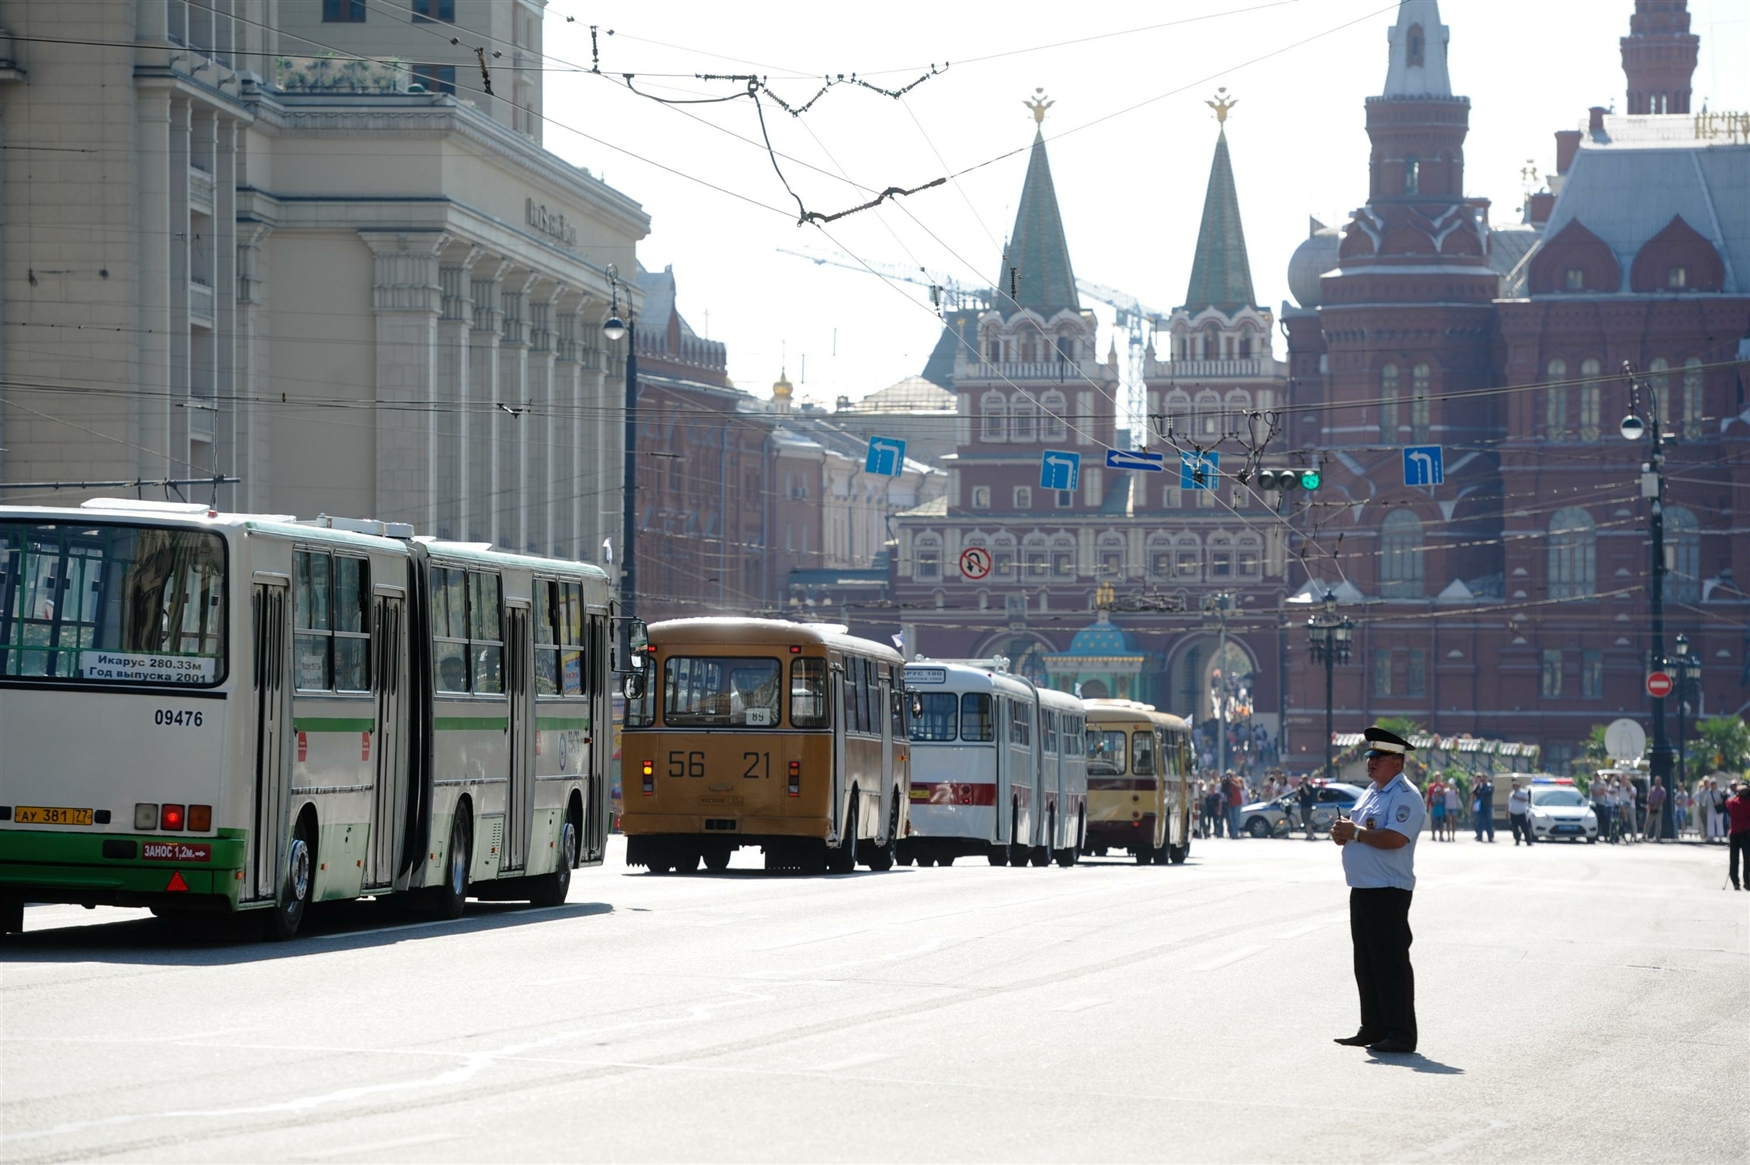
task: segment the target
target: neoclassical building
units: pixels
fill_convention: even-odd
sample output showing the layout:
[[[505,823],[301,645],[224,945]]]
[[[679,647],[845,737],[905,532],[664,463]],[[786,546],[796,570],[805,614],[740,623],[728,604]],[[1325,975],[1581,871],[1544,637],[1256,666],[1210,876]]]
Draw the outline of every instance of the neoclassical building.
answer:
[[[254,511],[409,520],[421,531],[596,561],[619,528],[624,354],[600,335],[616,291],[607,269],[618,266],[621,313],[638,307],[634,249],[650,224],[637,202],[540,147],[540,70],[503,67],[492,97],[449,36],[505,44],[504,65],[528,64],[538,52],[542,3],[344,0],[143,0],[106,6],[0,2],[0,23],[15,35],[11,69],[0,70],[0,257],[0,356],[8,389],[0,409],[0,481],[27,482],[236,478],[235,484],[141,485],[140,492]],[[72,503],[106,489],[6,492],[7,501]]]

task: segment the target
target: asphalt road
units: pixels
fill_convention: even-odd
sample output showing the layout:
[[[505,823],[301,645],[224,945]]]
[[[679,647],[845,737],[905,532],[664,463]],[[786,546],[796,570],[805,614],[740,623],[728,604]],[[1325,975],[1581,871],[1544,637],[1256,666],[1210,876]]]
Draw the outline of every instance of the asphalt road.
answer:
[[[1094,862],[1075,869],[911,868],[844,878],[767,876],[750,868],[681,878],[626,871],[617,846],[606,869],[579,872],[567,906],[543,910],[476,903],[459,923],[417,922],[372,902],[331,910],[290,946],[193,940],[139,912],[38,906],[0,950],[0,1161],[873,1160],[1745,1161],[1750,1155],[1750,895],[1725,891],[1721,848],[1419,844],[1414,925],[1422,1055],[1379,1058],[1329,1042],[1356,1027],[1343,889],[1335,849],[1323,841],[1200,841],[1184,868]]]

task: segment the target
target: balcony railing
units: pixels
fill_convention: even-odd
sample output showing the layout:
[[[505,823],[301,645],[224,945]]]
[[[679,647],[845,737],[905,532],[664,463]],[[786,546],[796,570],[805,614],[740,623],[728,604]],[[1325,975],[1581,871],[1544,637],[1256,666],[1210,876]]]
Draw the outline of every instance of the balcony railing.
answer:
[[[1273,360],[1259,358],[1248,359],[1176,360],[1156,364],[1154,375],[1177,380],[1269,377],[1274,374]]]
[[[968,360],[964,365],[965,371],[956,377],[963,380],[1021,381],[1025,380],[1065,382],[1082,380],[1093,370],[1084,368],[1080,361],[993,362]]]

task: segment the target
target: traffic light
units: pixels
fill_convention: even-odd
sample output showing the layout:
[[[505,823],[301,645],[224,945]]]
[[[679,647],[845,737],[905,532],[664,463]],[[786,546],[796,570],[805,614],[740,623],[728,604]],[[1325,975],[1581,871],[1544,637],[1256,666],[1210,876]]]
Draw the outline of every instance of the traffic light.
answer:
[[[1311,491],[1319,489],[1322,483],[1322,477],[1320,471],[1316,468],[1308,468],[1299,472],[1299,484],[1306,490]]]
[[[1291,469],[1262,469],[1258,476],[1258,489],[1262,491],[1285,491],[1299,488],[1302,484],[1300,471]]]

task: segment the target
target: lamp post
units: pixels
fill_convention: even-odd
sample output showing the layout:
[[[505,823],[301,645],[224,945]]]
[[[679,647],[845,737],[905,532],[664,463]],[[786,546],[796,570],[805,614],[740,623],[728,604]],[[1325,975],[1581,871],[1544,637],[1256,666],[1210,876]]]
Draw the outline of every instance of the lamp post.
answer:
[[[1312,659],[1323,664],[1325,673],[1326,703],[1326,747],[1325,778],[1327,782],[1334,780],[1334,715],[1333,698],[1334,664],[1349,662],[1354,625],[1347,617],[1339,617],[1335,595],[1328,588],[1324,595],[1322,611],[1308,618],[1306,623]]]
[[[1226,696],[1225,689],[1228,678],[1226,673],[1227,619],[1234,597],[1230,592],[1219,592],[1204,596],[1204,611],[1219,622],[1219,639],[1217,677],[1214,696],[1218,735],[1217,773],[1224,776],[1226,769]]]
[[[1657,392],[1651,382],[1645,383],[1651,424],[1643,422],[1638,413],[1641,383],[1631,362],[1624,360],[1621,367],[1630,387],[1629,412],[1620,424],[1622,438],[1633,442],[1645,436],[1648,444],[1648,457],[1641,469],[1641,496],[1650,502],[1648,525],[1651,548],[1649,590],[1651,637],[1647,668],[1649,672],[1665,664],[1664,621],[1664,587],[1665,565],[1663,513],[1663,436]],[[1654,695],[1651,699],[1652,743],[1649,758],[1649,778],[1663,781],[1666,793],[1657,836],[1674,836],[1673,752],[1665,730],[1665,699]]]
[[[611,284],[612,304],[609,317],[603,325],[603,336],[612,343],[626,338],[624,393],[625,397],[621,579],[621,609],[624,616],[630,618],[636,615],[635,515],[636,511],[636,437],[637,377],[635,347],[635,321],[629,304],[625,321],[619,315],[617,266],[611,264],[605,269]]]
[[[1678,728],[1677,779],[1679,787],[1687,787],[1686,754],[1686,737],[1687,719],[1698,694],[1701,666],[1699,658],[1689,652],[1690,645],[1686,635],[1679,633],[1674,640],[1675,657],[1672,661],[1678,702]],[[1675,789],[1667,791],[1675,795]]]

